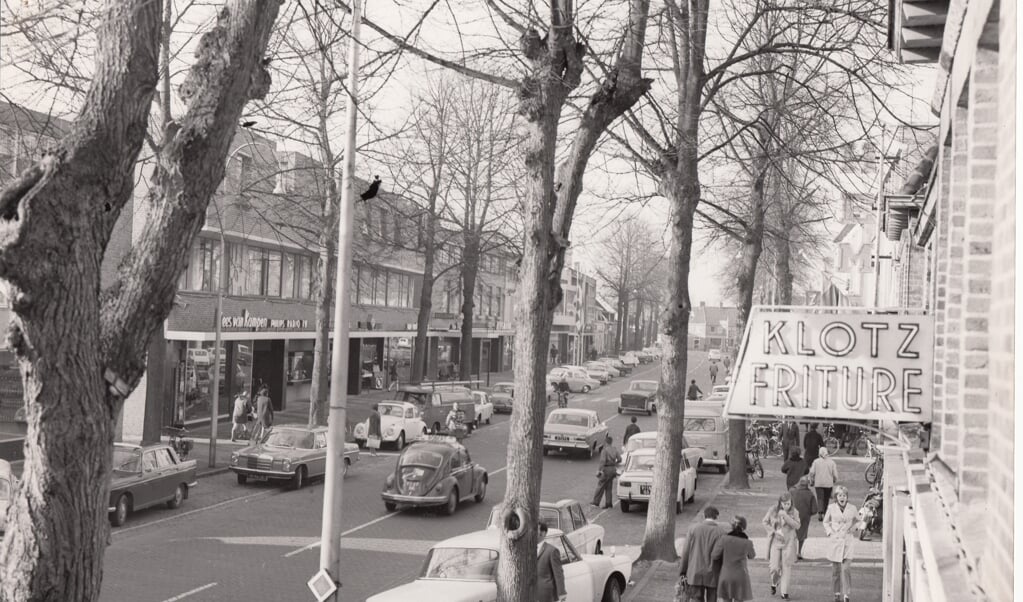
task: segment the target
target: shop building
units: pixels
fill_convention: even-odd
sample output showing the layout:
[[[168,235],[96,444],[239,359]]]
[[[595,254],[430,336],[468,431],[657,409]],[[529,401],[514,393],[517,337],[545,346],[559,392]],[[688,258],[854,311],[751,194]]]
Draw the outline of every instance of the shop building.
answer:
[[[933,420],[928,448],[905,453],[889,452],[886,458],[884,601],[1013,601],[1014,431],[1014,293],[1015,261],[1016,2],[987,0],[916,2],[897,0],[890,15],[894,49],[905,62],[936,63],[938,77],[931,108],[940,122],[934,151],[926,154],[897,195],[890,195],[883,206],[883,232],[893,242],[893,255],[882,276],[881,305],[923,309],[934,317],[935,338],[933,368]]]

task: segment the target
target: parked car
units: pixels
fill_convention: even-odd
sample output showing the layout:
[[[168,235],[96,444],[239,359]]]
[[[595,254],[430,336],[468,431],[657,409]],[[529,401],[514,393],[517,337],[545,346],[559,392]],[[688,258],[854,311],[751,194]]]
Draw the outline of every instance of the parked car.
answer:
[[[576,550],[584,554],[601,554],[605,532],[604,527],[588,521],[579,501],[572,499],[563,499],[556,502],[540,502],[539,520],[545,523],[549,528],[563,531]],[[487,525],[488,530],[500,528],[503,505],[498,503],[492,510]]]
[[[378,409],[381,419],[381,437],[382,443],[393,443],[398,450],[402,449],[409,442],[418,440],[427,434],[427,427],[421,416],[417,405],[410,402],[386,401],[378,403]],[[361,446],[365,445],[368,429],[368,418],[354,426],[353,435],[356,445]]]
[[[598,362],[587,362],[582,366],[586,371],[589,376],[599,381],[602,385],[607,384],[612,377],[613,376],[606,366]]]
[[[658,381],[645,380],[636,380],[631,382],[629,388],[621,393],[618,405],[618,413],[620,414],[626,411],[638,411],[643,412],[648,416],[657,409],[656,406],[658,399],[659,389],[659,385]]]
[[[605,361],[598,360],[594,360],[586,363],[585,365],[588,366],[593,365],[593,366],[605,369],[612,378],[617,378],[623,374],[615,367],[609,363]]]
[[[601,422],[596,412],[592,410],[566,408],[553,410],[548,416],[544,426],[543,437],[543,454],[546,455],[552,450],[563,452],[583,451],[591,458],[596,454],[603,445],[608,429],[607,425]]]
[[[0,537],[2,537],[5,531],[6,518],[7,510],[10,504],[13,494],[16,481],[11,469],[10,463],[6,460],[0,459]]]
[[[714,385],[710,394],[704,401],[707,402],[712,402],[720,404],[724,404],[727,398],[728,393],[730,389],[729,385]]]
[[[708,358],[710,362],[718,362],[722,360],[723,356],[720,350],[716,349],[711,349],[708,353]]]
[[[462,386],[440,385],[435,386],[426,385],[422,386],[403,386],[399,388],[399,400],[417,404],[420,413],[430,432],[434,434],[440,433],[444,428],[447,416],[452,406],[457,403],[462,410],[466,412],[467,420],[471,423],[472,419],[468,410],[470,406],[475,404],[471,394],[467,388]]]
[[[492,602],[498,599],[496,579],[501,534],[498,530],[486,529],[438,542],[429,551],[416,580],[368,598],[367,602],[406,602],[410,600],[456,602]],[[557,530],[549,530],[545,541],[560,552],[568,601],[573,602],[592,602],[619,601],[631,578],[632,560],[624,555],[592,555],[580,554],[564,534]]]
[[[655,346],[648,347],[644,347],[643,351],[649,354],[656,359],[659,359],[661,356],[661,351],[659,347]]]
[[[639,359],[634,352],[629,351],[619,356],[620,361],[627,366],[635,368],[640,363]]]
[[[422,507],[439,506],[446,515],[453,514],[462,500],[473,498],[478,504],[484,500],[489,478],[487,470],[472,461],[466,448],[451,437],[430,435],[406,448],[399,457],[393,473],[386,478],[384,488],[381,494],[386,509],[390,512],[401,506]]]
[[[319,426],[311,428],[301,424],[274,426],[262,441],[232,453],[230,468],[236,475],[238,484],[245,484],[248,479],[267,480],[285,480],[290,482],[292,488],[299,489],[311,478],[322,476],[326,473],[327,441],[327,426]],[[351,465],[359,460],[359,447],[354,443],[345,443],[343,475],[347,474]]]
[[[649,353],[645,350],[639,350],[635,352],[635,354],[641,364],[648,364],[654,362],[654,357]]]
[[[491,402],[488,392],[476,390],[471,392],[474,402],[474,407],[475,427],[477,428],[482,424],[490,424],[495,410],[494,404]]]
[[[115,443],[113,453],[108,510],[110,522],[115,526],[123,525],[130,513],[163,503],[170,509],[178,508],[197,484],[195,460],[181,460],[170,445],[162,443],[143,445]]]
[[[631,374],[632,370],[632,366],[624,363],[618,358],[606,357],[600,357],[597,361],[605,362],[614,367],[623,375]]]
[[[554,368],[548,374],[545,380],[549,383],[558,383],[564,378],[568,384],[571,392],[578,392],[587,393],[600,385],[599,381],[591,378],[587,375],[586,371],[580,368]]]
[[[628,513],[634,504],[646,504],[650,501],[656,450],[648,448],[633,450],[625,463],[617,484],[617,494],[622,513]],[[676,514],[680,514],[685,503],[693,501],[696,488],[696,470],[683,455],[675,508]]]
[[[609,379],[609,376],[605,370],[591,370],[585,366],[573,365],[562,365],[561,368],[573,370],[580,370],[586,374],[588,378],[597,381],[599,385],[605,385]]]
[[[493,385],[490,394],[490,399],[494,406],[495,413],[511,413],[513,408],[514,396],[514,383],[510,382],[498,382]]]
[[[658,440],[657,431],[644,431],[632,435],[624,446],[622,451],[623,459],[623,465],[629,453],[629,452],[639,449],[654,449]],[[698,447],[692,447],[687,438],[683,435],[683,442],[682,455],[689,459],[690,464],[699,469],[702,463],[703,449]]]
[[[687,409],[683,430],[685,436],[692,445],[703,450],[702,459],[702,466],[717,466],[721,473],[725,473],[729,465],[728,440],[729,432],[728,421],[723,418],[720,410],[700,408]]]

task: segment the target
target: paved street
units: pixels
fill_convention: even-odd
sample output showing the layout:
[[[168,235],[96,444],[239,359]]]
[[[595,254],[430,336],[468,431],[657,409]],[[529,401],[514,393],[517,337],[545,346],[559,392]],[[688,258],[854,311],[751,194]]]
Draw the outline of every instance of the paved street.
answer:
[[[232,472],[203,477],[193,496],[178,510],[153,509],[135,514],[123,528],[115,530],[106,560],[103,601],[221,600],[310,599],[305,582],[317,570],[323,484],[317,483],[295,492],[267,484],[238,485]],[[483,527],[492,507],[504,496],[508,416],[503,414],[465,441],[473,459],[489,470],[490,482],[484,503],[465,502],[452,518],[428,511],[386,512],[378,494],[386,475],[393,469],[395,454],[383,452],[376,459],[364,454],[345,482],[343,581],[345,600],[358,600],[415,578],[423,555],[433,542]],[[543,499],[554,500],[568,497],[587,502],[594,489],[592,461],[552,454],[544,460]],[[601,511],[587,506],[590,518],[606,528],[605,546],[635,546],[641,542],[645,518],[644,512]],[[569,405],[596,410],[619,442],[628,420],[616,413],[617,398],[629,379],[619,379],[587,395],[574,394]],[[704,502],[719,488],[723,478],[715,472],[702,472],[694,504],[687,506],[678,524],[679,535],[683,534]],[[690,372],[705,391],[710,391],[703,353],[695,353]],[[657,378],[658,364],[642,366],[631,378]],[[638,416],[642,430],[656,429],[656,417]]]

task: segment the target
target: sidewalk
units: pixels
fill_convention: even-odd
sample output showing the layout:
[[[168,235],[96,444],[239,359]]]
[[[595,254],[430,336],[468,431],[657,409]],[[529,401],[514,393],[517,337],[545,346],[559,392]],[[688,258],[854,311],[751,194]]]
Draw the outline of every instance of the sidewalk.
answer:
[[[749,525],[747,529],[756,549],[756,558],[748,563],[755,601],[764,602],[781,599],[770,596],[766,543],[761,521],[768,508],[785,488],[784,475],[780,474],[781,459],[770,458],[763,461],[766,479],[751,481],[749,490],[719,489],[704,505],[715,505],[720,512],[719,522],[725,523],[736,515],[746,516]],[[796,563],[791,582],[790,599],[829,602],[833,594],[831,563],[826,560],[827,539],[821,522],[813,517],[803,551],[805,560]],[[877,602],[882,598],[883,551],[879,535],[874,534],[868,541],[856,541],[852,571],[853,599],[857,602]],[[653,563],[639,562],[633,568],[633,584],[624,597],[625,602],[673,602],[679,564],[658,561]],[[859,507],[868,488],[862,474],[868,463],[864,458],[839,455],[835,458],[839,469],[840,482],[850,489],[850,503]],[[675,546],[680,550],[685,540],[679,537]]]

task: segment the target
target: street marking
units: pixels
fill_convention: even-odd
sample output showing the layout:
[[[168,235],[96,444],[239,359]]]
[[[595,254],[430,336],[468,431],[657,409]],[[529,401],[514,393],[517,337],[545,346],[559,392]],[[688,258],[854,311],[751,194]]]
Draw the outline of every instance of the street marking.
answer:
[[[213,582],[202,586],[167,599],[163,602],[176,602],[183,599],[216,586],[218,582]]]
[[[347,530],[341,533],[342,538],[346,536],[359,531],[365,528],[381,522],[401,513],[399,509]],[[317,541],[287,553],[282,557],[288,558],[319,547],[321,543],[317,537]],[[507,466],[488,473],[488,477],[499,474],[507,470]]]
[[[255,499],[281,493],[284,490],[278,489],[262,491],[238,498],[229,499],[209,506],[177,514],[161,519],[130,527],[125,528],[121,528],[111,533],[111,539],[121,539],[125,534],[136,530],[153,526],[192,515],[221,507],[226,505]]]

